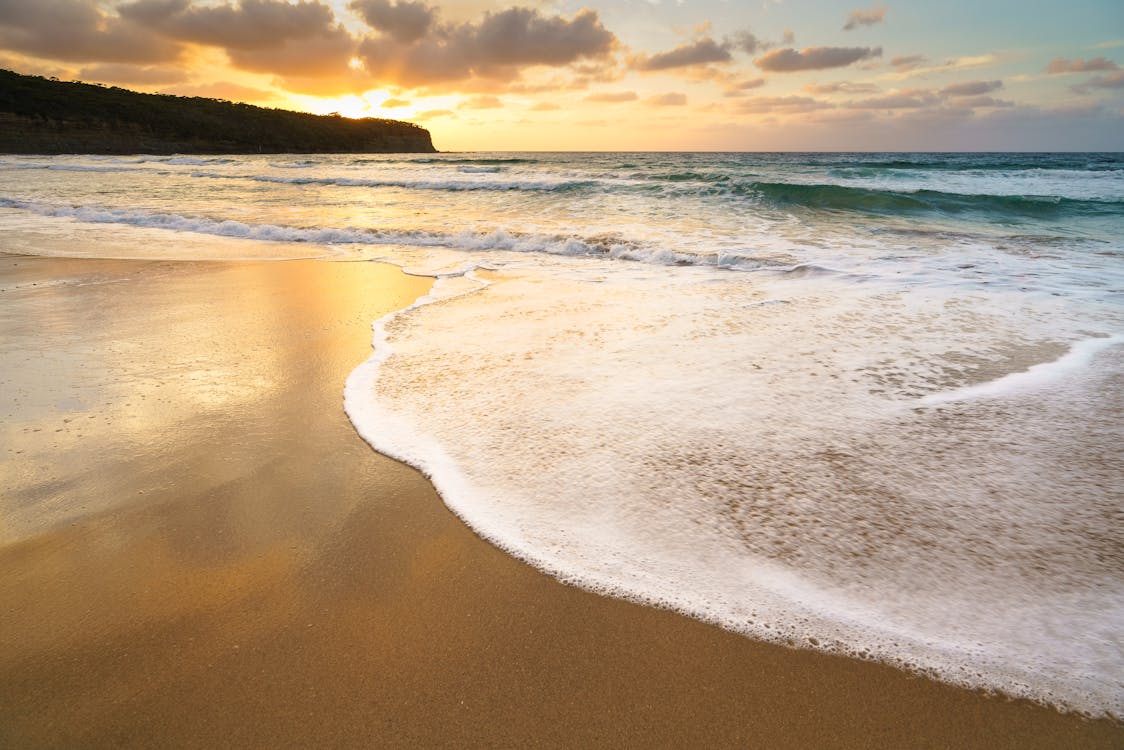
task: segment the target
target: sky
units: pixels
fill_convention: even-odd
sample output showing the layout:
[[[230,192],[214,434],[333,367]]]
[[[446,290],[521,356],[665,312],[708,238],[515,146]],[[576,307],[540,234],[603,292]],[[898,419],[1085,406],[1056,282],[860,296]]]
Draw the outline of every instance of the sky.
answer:
[[[1124,2],[1117,0],[895,0],[870,4],[821,0],[156,0],[0,0],[0,67],[26,73],[181,95],[205,96],[325,114],[415,121],[429,129],[438,150],[723,150],[1124,150]]]

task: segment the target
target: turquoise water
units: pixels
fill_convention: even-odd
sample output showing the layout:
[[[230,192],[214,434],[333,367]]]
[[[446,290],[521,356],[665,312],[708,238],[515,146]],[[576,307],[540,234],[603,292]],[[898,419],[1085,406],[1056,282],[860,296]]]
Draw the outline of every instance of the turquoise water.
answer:
[[[1088,713],[1124,715],[1124,160],[1120,154],[474,154],[210,157],[5,157],[0,160],[0,251],[47,254],[179,258],[323,258],[326,262],[381,260],[436,278],[433,293],[412,308],[374,323],[375,354],[342,387],[349,416],[373,447],[425,470],[452,509],[483,537],[562,580],[610,595],[671,608],[757,638],[887,662],[954,683],[997,690]]]

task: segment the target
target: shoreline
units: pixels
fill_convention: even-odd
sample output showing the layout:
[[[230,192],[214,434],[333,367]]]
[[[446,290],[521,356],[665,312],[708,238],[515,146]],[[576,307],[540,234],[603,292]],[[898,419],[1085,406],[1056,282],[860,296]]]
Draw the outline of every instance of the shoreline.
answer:
[[[370,355],[371,321],[416,300],[430,283],[375,263],[109,261],[0,255],[0,287],[20,289],[0,293],[0,382],[16,396],[7,416],[8,449],[0,458],[5,523],[0,529],[0,596],[12,605],[0,617],[0,740],[15,746],[285,746],[310,745],[527,746],[754,745],[785,747],[1114,747],[1124,739],[1124,726],[936,683],[884,665],[762,643],[675,614],[570,588],[485,543],[451,513],[421,473],[373,451],[356,433],[339,403],[347,375]]]

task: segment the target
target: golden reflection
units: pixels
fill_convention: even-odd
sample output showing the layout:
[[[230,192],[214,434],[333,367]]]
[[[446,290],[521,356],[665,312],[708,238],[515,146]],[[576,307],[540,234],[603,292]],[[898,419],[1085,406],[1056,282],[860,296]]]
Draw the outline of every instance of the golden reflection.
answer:
[[[4,261],[5,288],[19,286],[0,295],[0,380],[11,397],[0,432],[0,474],[6,487],[0,502],[0,543],[40,533],[61,523],[97,516],[118,507],[168,500],[183,490],[202,494],[267,470],[286,471],[285,462],[299,460],[303,451],[281,437],[316,439],[318,422],[299,406],[319,398],[323,415],[339,413],[344,380],[351,369],[369,354],[371,321],[395,306],[405,306],[427,285],[390,267],[312,261],[297,263],[185,263],[23,258]],[[245,518],[241,534],[273,533],[277,519],[261,504],[262,518]],[[271,447],[276,441],[287,448],[282,456]]]

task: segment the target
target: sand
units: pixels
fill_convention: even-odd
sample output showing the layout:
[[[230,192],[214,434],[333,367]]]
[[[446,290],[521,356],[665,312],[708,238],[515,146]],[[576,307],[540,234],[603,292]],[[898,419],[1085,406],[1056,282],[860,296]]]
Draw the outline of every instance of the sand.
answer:
[[[369,355],[370,321],[424,293],[427,283],[380,264],[306,261],[202,263],[0,257],[0,562],[0,747],[485,747],[572,746],[1086,748],[1124,746],[1124,726],[1106,720],[1090,721],[1036,705],[949,687],[884,666],[763,644],[670,613],[599,597],[558,583],[484,543],[449,512],[421,474],[375,453],[358,438],[341,409],[343,382],[353,367]]]

